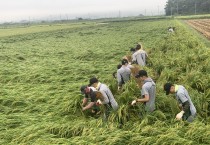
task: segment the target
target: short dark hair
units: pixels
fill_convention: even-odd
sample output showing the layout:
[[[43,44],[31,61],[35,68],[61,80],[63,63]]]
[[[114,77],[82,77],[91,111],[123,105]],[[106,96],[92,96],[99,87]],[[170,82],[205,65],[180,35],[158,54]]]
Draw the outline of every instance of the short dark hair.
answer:
[[[141,45],[139,44],[137,44],[136,49],[137,50],[141,49]]]
[[[88,86],[94,85],[93,84],[98,82],[98,79],[94,77],[89,80],[89,85]]]
[[[148,77],[147,72],[144,70],[140,70],[136,76],[135,77],[137,78],[145,76]]]
[[[166,90],[166,94],[167,96],[170,92],[171,86],[173,86],[173,84],[169,83],[165,83],[164,88],[165,92]]]
[[[119,64],[117,65],[117,69],[119,69],[123,66],[120,64]]]
[[[135,48],[130,48],[130,52],[135,52],[136,51]]]
[[[80,87],[81,94],[85,94],[86,93],[85,90],[87,87],[88,86],[84,85]]]
[[[124,65],[129,62],[128,61],[127,59],[126,59],[124,59],[121,61],[123,66]]]

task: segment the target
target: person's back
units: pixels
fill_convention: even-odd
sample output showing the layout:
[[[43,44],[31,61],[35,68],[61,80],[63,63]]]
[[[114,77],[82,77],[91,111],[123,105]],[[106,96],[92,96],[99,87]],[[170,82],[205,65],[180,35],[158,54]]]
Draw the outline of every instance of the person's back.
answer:
[[[145,66],[146,65],[146,61],[147,55],[146,51],[145,51],[142,49],[140,44],[139,43],[136,47],[136,51],[137,52],[133,53],[132,58],[132,62],[136,62],[137,64],[141,66]]]
[[[104,101],[103,104],[107,104],[112,105],[110,106],[114,109],[112,110],[117,110],[118,108],[118,104],[115,99],[112,93],[108,87],[107,85],[100,83],[99,82],[97,89],[97,90],[101,92],[104,97]]]
[[[178,84],[178,89],[176,93],[176,98],[180,104],[181,102],[182,104],[182,100],[184,102],[183,98],[184,99],[186,99],[185,102],[186,100],[189,101],[190,107],[191,115],[195,116],[196,112],[196,109],[193,103],[192,102],[187,90],[183,87],[185,86],[179,85]]]
[[[145,66],[146,65],[146,61],[147,53],[143,50],[138,50],[135,55],[137,56],[135,56],[136,58],[137,63],[141,66]]]
[[[148,103],[147,101],[146,104],[145,110],[148,112],[151,112],[155,110],[155,95],[156,89],[154,81],[150,78],[146,78],[148,79],[144,80],[144,83],[142,87],[142,94],[148,93],[150,98],[149,99]]]
[[[124,83],[125,83],[130,80],[130,76],[131,72],[130,68],[123,66],[121,68],[117,70],[117,79],[119,84],[122,85],[124,81]]]
[[[170,32],[174,32],[175,28],[176,27],[169,27],[168,30]]]
[[[128,66],[128,61],[125,59],[122,60],[122,65],[120,69],[117,70],[117,77],[118,85],[118,89],[122,87],[123,84],[130,80],[131,71],[129,67]]]

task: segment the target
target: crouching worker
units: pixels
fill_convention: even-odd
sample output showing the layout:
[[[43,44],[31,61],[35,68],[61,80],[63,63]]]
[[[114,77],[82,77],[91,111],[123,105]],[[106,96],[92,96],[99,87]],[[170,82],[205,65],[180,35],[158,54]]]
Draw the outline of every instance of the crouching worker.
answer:
[[[95,88],[86,86],[84,85],[85,86],[81,86],[80,90],[82,91],[80,92],[86,96],[83,98],[82,107],[82,111],[88,110],[89,109],[93,109],[90,111],[94,114],[97,114],[99,111],[99,107],[96,105],[98,104],[97,101],[97,96],[99,96]],[[90,99],[90,101],[88,104],[88,100]]]
[[[193,121],[196,114],[196,109],[193,103],[192,102],[187,90],[181,85],[177,85],[169,83],[166,83],[164,86],[164,90],[166,91],[166,95],[171,94],[169,93],[174,94],[175,94],[176,98],[177,102],[178,101],[180,109],[181,107],[181,112],[176,115],[176,119],[180,120],[184,119],[182,120],[188,120],[186,121],[191,122]]]
[[[117,76],[118,86],[118,90],[120,90],[121,89],[123,84],[124,84],[130,80],[131,71],[129,67],[128,66],[128,60],[124,59],[123,59],[121,63],[122,63],[121,69],[120,67],[117,71]]]
[[[133,105],[139,102],[141,102],[145,104],[145,111],[148,112],[153,112],[155,109],[155,97],[156,87],[154,81],[150,78],[148,76],[146,71],[144,70],[140,70],[138,74],[137,73],[136,78],[141,79],[139,80],[143,81],[143,85],[141,90],[141,94],[142,98],[138,98],[132,101],[131,105]]]
[[[89,86],[90,86],[94,87],[97,91],[100,91],[103,97],[103,99],[100,99],[101,103],[105,106],[105,111],[104,118],[106,121],[108,117],[112,109],[113,110],[117,110],[118,108],[118,104],[115,99],[112,93],[108,87],[108,86],[99,82],[97,78],[91,78],[89,81]]]
[[[112,74],[115,80],[116,78],[117,80],[117,72],[116,71]],[[120,64],[118,65],[117,66],[117,70],[118,70],[123,66]]]
[[[132,54],[132,62],[134,62],[135,64],[135,62],[142,67],[144,67],[146,64],[146,60],[148,57],[147,52],[146,54],[146,50],[145,52],[140,44],[139,43],[136,47],[136,52]]]

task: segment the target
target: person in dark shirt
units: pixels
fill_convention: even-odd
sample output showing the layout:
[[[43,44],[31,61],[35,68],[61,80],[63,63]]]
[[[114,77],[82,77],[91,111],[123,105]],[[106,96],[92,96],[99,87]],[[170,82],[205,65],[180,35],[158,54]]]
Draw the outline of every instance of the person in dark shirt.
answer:
[[[96,105],[97,98],[96,97],[97,93],[96,95],[96,89],[92,87],[87,86],[83,85],[85,86],[81,86],[80,91],[81,89],[81,93],[85,95],[83,99],[82,106],[82,111],[88,110],[89,109],[93,109],[92,112],[92,113],[96,113],[97,112]],[[90,97],[90,101],[88,104],[88,100]]]

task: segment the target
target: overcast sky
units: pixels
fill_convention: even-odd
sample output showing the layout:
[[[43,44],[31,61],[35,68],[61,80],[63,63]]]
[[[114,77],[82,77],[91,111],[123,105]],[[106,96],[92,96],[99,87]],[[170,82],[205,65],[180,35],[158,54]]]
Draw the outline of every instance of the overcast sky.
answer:
[[[118,15],[122,17],[125,16],[142,14],[151,15],[155,15],[164,13],[164,7],[167,0],[0,0],[0,21],[14,21],[26,19],[25,20],[29,19],[33,20],[41,18],[52,18],[56,16],[62,18],[69,18],[67,19],[78,17],[98,17],[99,15],[102,17],[110,17]]]

